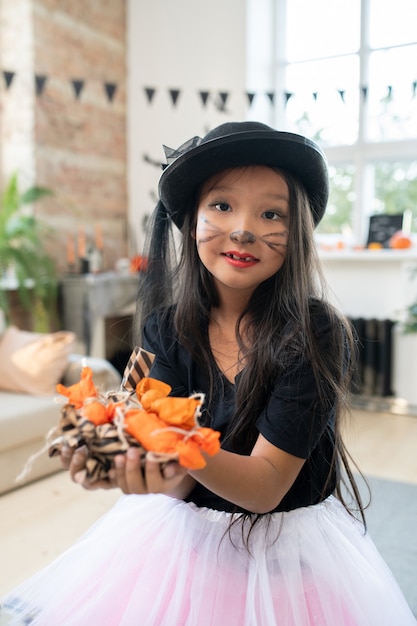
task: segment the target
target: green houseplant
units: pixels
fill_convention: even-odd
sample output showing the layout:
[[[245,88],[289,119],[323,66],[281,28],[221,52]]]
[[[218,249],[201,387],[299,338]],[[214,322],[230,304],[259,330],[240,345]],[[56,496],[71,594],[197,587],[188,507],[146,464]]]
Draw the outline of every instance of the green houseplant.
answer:
[[[26,208],[44,197],[52,194],[51,190],[42,187],[34,186],[20,194],[17,174],[13,174],[2,194],[0,200],[0,308],[4,314],[6,325],[11,323],[10,291],[15,287],[22,307],[31,313],[34,329],[42,333],[48,330],[56,299],[58,281],[54,262],[43,250],[43,237],[47,231],[46,225]]]
[[[406,312],[405,318],[402,324],[402,332],[405,334],[413,334],[413,333],[417,334],[417,302],[414,302],[406,308],[405,314]]]

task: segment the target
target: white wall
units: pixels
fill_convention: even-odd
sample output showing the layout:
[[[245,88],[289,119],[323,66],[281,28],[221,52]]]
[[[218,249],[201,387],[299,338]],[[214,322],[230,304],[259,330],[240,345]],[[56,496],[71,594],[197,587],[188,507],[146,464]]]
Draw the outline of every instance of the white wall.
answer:
[[[6,183],[13,172],[19,172],[19,181],[21,188],[25,189],[35,183],[36,178],[35,169],[34,140],[34,116],[35,98],[33,84],[33,32],[31,14],[33,9],[31,0],[0,0],[0,52],[1,68],[16,72],[6,98],[6,89],[1,75],[2,85],[0,89],[0,175]],[[16,33],[20,34],[16,43]]]
[[[157,182],[161,172],[159,168],[144,161],[143,156],[147,155],[155,161],[164,161],[163,143],[175,149],[194,135],[202,136],[211,128],[226,121],[241,120],[247,117],[248,105],[245,93],[246,85],[246,0],[128,0],[127,8],[128,32],[128,164],[129,218],[135,234],[136,249],[140,249],[143,242],[142,218],[151,212],[156,203]],[[218,92],[230,92],[225,111],[219,111],[216,106]],[[152,104],[147,103],[144,87],[154,87],[156,91]],[[169,89],[180,89],[181,93],[175,107],[170,99]],[[200,89],[211,93],[205,108],[199,95]]]
[[[345,313],[353,318],[358,317],[382,319],[403,319],[406,307],[416,300],[416,285],[411,270],[416,267],[417,253],[413,250],[380,250],[382,251],[328,252],[321,252],[321,256],[325,274],[330,290],[329,295],[334,304]]]

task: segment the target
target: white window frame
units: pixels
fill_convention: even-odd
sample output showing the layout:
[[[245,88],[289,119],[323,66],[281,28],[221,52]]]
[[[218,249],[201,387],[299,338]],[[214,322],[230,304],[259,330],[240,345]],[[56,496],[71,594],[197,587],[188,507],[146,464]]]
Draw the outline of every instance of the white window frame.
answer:
[[[248,43],[247,74],[248,91],[259,89],[276,93],[274,106],[269,108],[263,104],[253,111],[249,117],[255,118],[279,129],[285,129],[286,121],[284,98],[279,96],[285,91],[287,62],[285,56],[286,31],[285,31],[287,3],[292,0],[247,0],[247,39]],[[352,209],[352,226],[354,239],[358,242],[364,244],[368,233],[369,216],[372,212],[373,186],[372,181],[372,167],[377,161],[387,162],[417,160],[417,138],[412,139],[378,142],[366,140],[365,126],[367,117],[367,100],[360,97],[359,108],[359,125],[357,142],[349,145],[328,146],[324,147],[329,163],[335,167],[350,163],[355,167],[355,199]],[[369,60],[371,52],[369,38],[370,0],[361,0],[361,19],[359,59],[359,85],[367,85]],[[385,48],[373,48],[372,52]]]

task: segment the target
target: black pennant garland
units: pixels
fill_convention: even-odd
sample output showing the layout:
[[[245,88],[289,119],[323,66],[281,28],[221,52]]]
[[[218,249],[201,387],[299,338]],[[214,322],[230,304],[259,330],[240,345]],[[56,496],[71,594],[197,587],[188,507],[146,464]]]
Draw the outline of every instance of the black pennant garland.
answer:
[[[35,87],[36,93],[39,97],[43,93],[47,79],[47,76],[43,75],[35,75]]]
[[[180,90],[178,89],[170,89],[169,92],[172,103],[175,108],[176,105],[180,94]]]
[[[74,79],[71,81],[74,89],[75,96],[77,100],[80,98],[84,85],[84,80]]]
[[[203,106],[206,106],[208,101],[209,93],[208,91],[200,91],[199,93]]]
[[[148,104],[149,102],[149,105],[152,101],[156,91],[155,88],[147,87],[144,88]]]
[[[12,82],[15,75],[15,72],[5,71],[3,71],[3,75],[5,80],[6,90],[8,90]]]
[[[116,83],[112,83],[106,82],[104,83],[104,87],[107,97],[108,101],[111,102],[113,101],[115,93],[116,93],[117,85]]]
[[[219,91],[213,101],[214,107],[221,112],[226,112],[226,104],[230,96],[230,92]],[[34,83],[37,96],[41,96],[45,89],[46,84],[50,77],[42,74],[34,74]],[[113,102],[119,85],[115,82],[104,81],[103,86],[108,102]],[[76,100],[79,100],[86,83],[85,79],[72,79],[71,82]],[[10,89],[16,74],[14,71],[2,70],[6,91]],[[170,101],[175,108],[183,91],[179,88],[168,90]],[[209,90],[201,90],[197,92],[203,107],[207,107],[210,99],[213,95]],[[156,88],[150,87],[143,87],[148,105],[152,103],[156,94]],[[386,102],[390,102],[394,97],[394,87],[391,85],[387,85],[385,94],[382,99]],[[251,107],[258,93],[251,91],[244,92],[249,107]],[[282,94],[285,108],[288,104],[289,100],[297,95],[295,92],[283,91]],[[361,85],[358,89],[364,102],[368,99],[369,87],[365,85]],[[411,81],[411,98],[416,98],[417,94],[417,80]],[[346,90],[337,88],[337,92],[342,102],[346,104]],[[265,94],[270,101],[271,105],[275,104],[276,92],[265,92]],[[314,101],[318,101],[319,92],[315,91],[311,94]]]
[[[247,92],[246,95],[248,99],[249,106],[251,106],[255,97],[255,93],[251,92]]]
[[[284,102],[285,106],[286,106],[291,98],[294,94],[291,92],[285,92],[284,95]]]
[[[218,94],[219,98],[219,102],[217,105],[218,110],[222,112],[226,111],[226,104],[229,94],[228,92],[219,92]]]

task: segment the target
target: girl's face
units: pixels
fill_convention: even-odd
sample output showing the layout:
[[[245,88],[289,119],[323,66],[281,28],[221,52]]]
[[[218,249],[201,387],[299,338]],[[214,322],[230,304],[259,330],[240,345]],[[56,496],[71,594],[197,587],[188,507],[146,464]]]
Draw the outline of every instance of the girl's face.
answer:
[[[229,169],[206,180],[202,188],[198,205],[195,236],[198,254],[202,263],[212,275],[219,294],[230,295],[237,290],[249,297],[259,284],[272,276],[281,268],[286,256],[289,222],[289,194],[288,187],[283,177],[272,169],[263,165]]]

